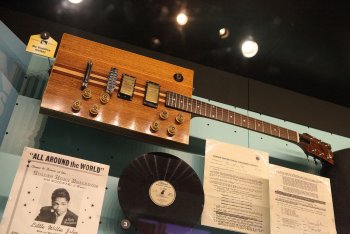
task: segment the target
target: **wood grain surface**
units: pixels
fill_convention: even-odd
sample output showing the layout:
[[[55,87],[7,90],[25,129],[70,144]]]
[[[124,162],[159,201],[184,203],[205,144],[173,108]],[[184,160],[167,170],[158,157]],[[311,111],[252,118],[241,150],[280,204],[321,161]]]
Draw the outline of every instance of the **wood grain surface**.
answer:
[[[172,91],[190,97],[192,96],[193,78],[193,71],[188,69],[136,54],[67,34],[63,35],[55,62],[41,103],[41,112],[50,116],[109,131],[158,143],[189,144],[189,138],[190,114],[164,107],[165,91]],[[136,87],[132,101],[122,99],[117,96],[119,82],[123,73],[136,78]],[[161,93],[159,100],[158,107],[154,108],[143,105],[144,88],[148,80],[159,84]],[[105,91],[108,73],[112,67],[118,68],[118,78],[117,87],[108,103],[104,105],[100,103],[100,95]],[[88,60],[92,60],[93,66],[88,87],[92,93],[92,98],[87,100],[82,98],[82,92],[80,88]],[[81,101],[81,108],[79,112],[73,112],[71,107],[75,99]],[[97,116],[92,116],[89,111],[93,104],[97,104],[101,107]],[[184,123],[178,125],[174,119],[180,112],[185,118]],[[151,123],[158,120],[161,128],[155,132],[150,129]],[[175,81],[173,77],[175,73],[181,73],[185,79],[181,82]],[[169,111],[169,117],[164,121],[158,116],[164,110]],[[176,134],[172,136],[167,132],[168,126],[175,126]]]

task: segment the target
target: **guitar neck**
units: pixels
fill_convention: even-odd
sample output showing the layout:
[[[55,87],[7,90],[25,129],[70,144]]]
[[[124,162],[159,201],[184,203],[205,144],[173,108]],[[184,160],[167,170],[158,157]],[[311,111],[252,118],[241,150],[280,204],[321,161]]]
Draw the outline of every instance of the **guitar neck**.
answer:
[[[258,132],[292,142],[297,144],[299,141],[299,133],[279,126],[275,125],[241,114],[219,107],[172,92],[167,92],[166,95],[165,105],[168,107],[184,111],[191,113],[230,124],[241,127]]]

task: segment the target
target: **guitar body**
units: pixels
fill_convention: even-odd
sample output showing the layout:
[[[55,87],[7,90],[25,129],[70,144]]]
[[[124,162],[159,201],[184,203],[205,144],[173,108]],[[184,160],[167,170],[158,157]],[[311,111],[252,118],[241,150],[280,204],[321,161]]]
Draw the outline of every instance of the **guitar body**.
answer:
[[[193,71],[188,69],[115,48],[70,35],[65,34],[62,38],[55,62],[42,99],[41,112],[50,116],[105,130],[139,138],[147,138],[153,142],[160,143],[172,142],[181,144],[189,144],[190,113],[164,107],[165,91],[171,90],[191,98],[193,83]],[[102,104],[99,97],[106,91],[107,78],[112,67],[118,69],[117,82],[119,82],[123,73],[136,78],[135,93],[130,101],[118,97],[118,84],[107,104]],[[160,85],[159,101],[156,108],[144,104],[145,85],[149,80]],[[91,92],[91,98],[87,99],[83,98],[81,87],[87,64],[90,59],[93,63],[88,88]],[[74,111],[71,106],[76,99],[80,101],[79,111]],[[91,114],[90,109],[96,103],[99,107],[97,115]],[[183,81],[179,82],[174,79],[175,73],[182,73]],[[175,120],[179,113],[183,115],[184,122],[180,124]],[[168,112],[168,117],[164,119],[160,118],[160,113],[165,110]],[[156,132],[150,127],[156,120],[159,128]],[[170,126],[174,127],[176,132],[172,136],[168,130]]]
[[[306,133],[301,134],[295,131],[272,124],[191,98],[193,86],[193,71],[188,69],[98,43],[70,35],[64,34],[62,38],[55,62],[43,96],[40,111],[44,114],[89,126],[138,138],[144,138],[148,141],[161,144],[183,146],[189,143],[189,133],[191,113],[272,136],[298,145],[307,154],[326,163],[334,164],[332,146]]]

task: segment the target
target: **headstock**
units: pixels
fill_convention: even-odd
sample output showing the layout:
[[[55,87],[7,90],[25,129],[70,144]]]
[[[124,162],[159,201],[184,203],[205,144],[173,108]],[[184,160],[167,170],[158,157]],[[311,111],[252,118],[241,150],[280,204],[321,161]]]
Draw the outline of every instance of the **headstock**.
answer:
[[[333,153],[331,147],[331,145],[324,142],[306,133],[302,133],[304,134],[299,134],[299,141],[298,145],[303,149],[306,154],[311,156],[324,162],[334,165]]]

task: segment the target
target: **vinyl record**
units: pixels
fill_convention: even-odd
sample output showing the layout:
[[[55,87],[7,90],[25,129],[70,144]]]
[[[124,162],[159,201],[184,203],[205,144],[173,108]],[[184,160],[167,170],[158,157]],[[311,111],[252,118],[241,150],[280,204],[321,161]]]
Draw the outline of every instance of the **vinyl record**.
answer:
[[[204,194],[202,184],[196,173],[187,163],[175,156],[165,153],[157,153],[144,154],[133,160],[123,171],[118,184],[118,193],[120,205],[125,215],[135,227],[139,227],[143,225],[147,222],[161,223],[182,225],[190,227],[194,226],[200,218],[203,209],[204,201]]]

